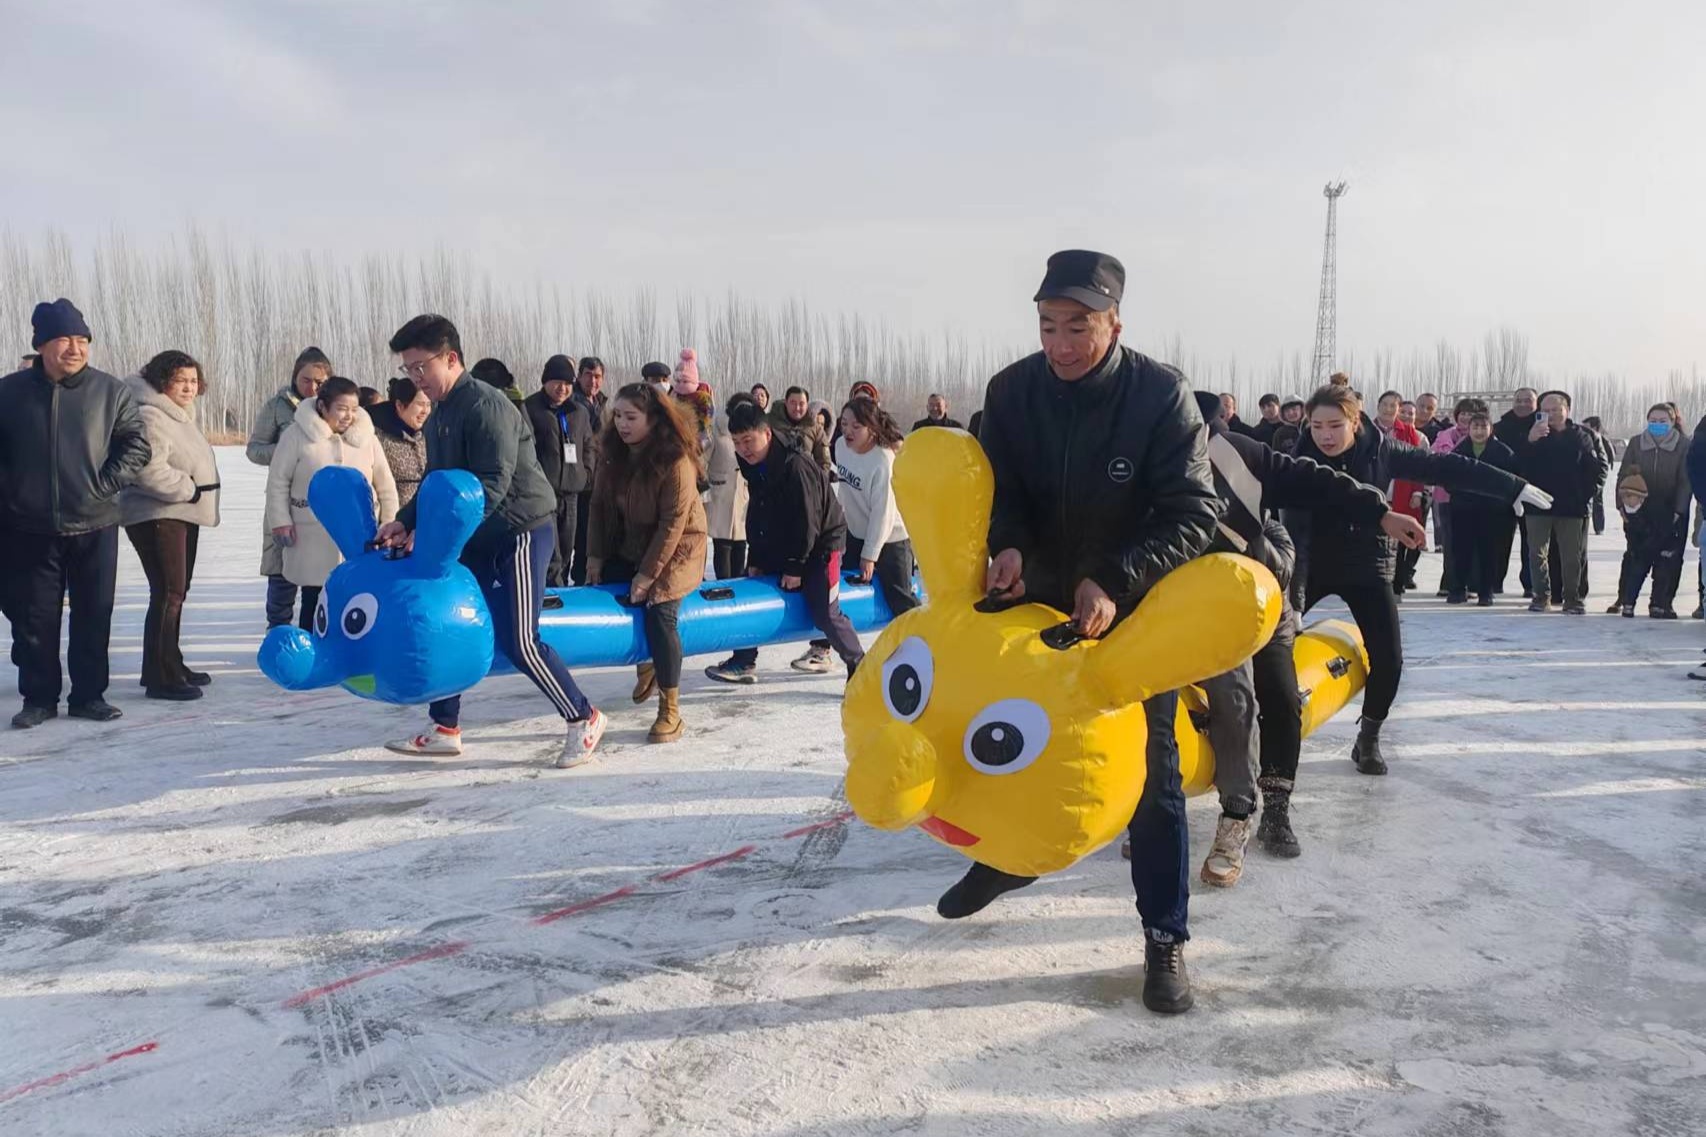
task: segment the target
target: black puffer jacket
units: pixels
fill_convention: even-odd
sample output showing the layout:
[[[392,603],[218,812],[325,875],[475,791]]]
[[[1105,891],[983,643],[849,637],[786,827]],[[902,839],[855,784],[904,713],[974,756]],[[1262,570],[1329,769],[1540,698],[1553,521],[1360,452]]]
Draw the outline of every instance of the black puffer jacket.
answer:
[[[1381,491],[1313,460],[1282,454],[1250,437],[1230,431],[1223,419],[1217,418],[1208,423],[1210,434],[1209,452],[1216,490],[1225,509],[1209,551],[1243,553],[1267,567],[1284,583],[1294,574],[1295,552],[1289,540],[1282,560],[1269,549],[1266,515],[1274,510],[1321,508],[1341,513],[1362,525],[1377,526],[1390,509]],[[1222,462],[1222,454],[1235,466]]]
[[[1311,433],[1303,433],[1297,455],[1344,472],[1383,493],[1395,478],[1442,486],[1455,494],[1476,494],[1511,505],[1525,485],[1523,480],[1491,465],[1453,454],[1435,453],[1397,441],[1371,428],[1365,415],[1352,447],[1334,458],[1321,453]],[[1306,582],[1313,573],[1318,583],[1365,583],[1376,579],[1391,583],[1395,568],[1395,543],[1376,525],[1365,524],[1341,510],[1316,508],[1305,511],[1288,511],[1287,519],[1298,547],[1298,580]]]
[[[1547,435],[1538,441],[1527,443],[1526,450],[1516,452],[1521,472],[1529,482],[1553,496],[1552,508],[1544,512],[1556,517],[1585,518],[1589,516],[1592,503],[1599,495],[1607,474],[1607,464],[1602,458],[1593,434],[1571,421],[1567,421],[1564,429]]]
[[[120,523],[119,491],[134,482],[151,457],[139,408],[128,386],[107,373],[88,367],[55,383],[47,377],[39,362],[0,380],[0,527],[35,534],[78,535],[114,526]]]
[[[846,547],[846,520],[829,477],[803,449],[803,443],[794,435],[773,431],[773,442],[765,461],[754,466],[736,458],[750,489],[746,526],[750,564],[768,573],[802,576],[808,565]]]
[[[1115,345],[1098,369],[1074,383],[1057,379],[1040,351],[1000,372],[988,384],[978,438],[994,467],[995,488],[988,547],[993,555],[1011,547],[1023,555],[1026,595],[1034,600],[1070,611],[1078,582],[1092,578],[1121,606],[1137,600],[1166,573],[1204,552],[1221,511],[1206,456],[1202,419],[1182,374],[1131,349]]]

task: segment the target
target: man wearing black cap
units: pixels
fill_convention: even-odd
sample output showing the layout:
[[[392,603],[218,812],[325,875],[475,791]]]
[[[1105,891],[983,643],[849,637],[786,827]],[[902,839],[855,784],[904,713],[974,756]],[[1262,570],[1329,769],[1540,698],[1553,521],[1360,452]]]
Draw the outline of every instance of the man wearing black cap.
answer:
[[[1111,255],[1075,250],[1054,254],[1035,298],[1043,350],[1007,368],[988,382],[979,437],[994,471],[995,489],[988,544],[992,559],[985,582],[993,600],[1033,600],[1070,612],[1079,632],[1092,638],[1106,634],[1161,577],[1206,549],[1221,511],[1205,453],[1202,418],[1180,373],[1118,343],[1125,270]],[[1145,702],[1149,738],[1144,791],[1131,825],[1133,882],[1146,939],[1145,1006],[1174,1014],[1188,1009],[1193,1001],[1182,952],[1188,936],[1188,836],[1174,729],[1177,695],[1169,692]],[[976,864],[937,904],[940,915],[956,919],[978,911],[997,896],[1032,881]]]
[[[577,537],[578,503],[589,482],[588,467],[592,445],[592,425],[587,409],[573,399],[575,364],[566,355],[553,355],[543,367],[541,390],[527,397],[523,406],[532,426],[535,448],[546,477],[556,495],[556,542],[547,573],[547,587],[569,587],[570,569]]]
[[[59,647],[62,609],[70,592],[69,715],[107,722],[122,714],[103,699],[108,685],[108,652],[116,579],[119,490],[133,482],[152,456],[131,390],[112,376],[87,366],[91,332],[81,313],[68,299],[38,304],[32,315],[35,363],[0,380],[0,483],[7,491],[0,505],[0,569],[13,635],[12,658],[17,667],[24,706],[11,723],[25,730],[57,717],[62,684]]]

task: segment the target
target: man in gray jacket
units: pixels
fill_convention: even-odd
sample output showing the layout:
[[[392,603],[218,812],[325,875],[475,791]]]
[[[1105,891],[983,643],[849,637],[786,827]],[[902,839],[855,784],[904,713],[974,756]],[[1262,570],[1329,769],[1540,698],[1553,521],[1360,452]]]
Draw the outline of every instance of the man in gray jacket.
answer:
[[[262,405],[246,447],[247,460],[264,467],[270,465],[280,437],[293,423],[297,407],[303,399],[313,399],[332,372],[330,360],[320,348],[311,345],[300,353],[293,366],[291,383]],[[292,625],[299,588],[283,576],[283,554],[272,533],[263,526],[263,542],[260,572],[268,580],[266,610],[268,628]]]
[[[24,705],[11,724],[25,730],[57,717],[61,690],[60,627],[67,591],[70,603],[68,715],[106,723],[122,714],[104,700],[109,678],[108,652],[115,593],[120,490],[133,482],[152,455],[132,392],[112,376],[87,366],[91,332],[81,313],[67,298],[38,304],[31,315],[38,358],[28,368],[0,379],[0,478],[7,491],[0,505],[0,544],[4,556],[3,579],[13,636],[12,658],[17,667]]]
[[[499,390],[474,379],[464,367],[459,332],[443,315],[421,315],[406,323],[390,340],[390,349],[401,356],[403,371],[436,405],[426,425],[428,470],[464,470],[477,475],[485,494],[484,520],[467,543],[460,560],[475,573],[490,610],[496,647],[547,696],[569,726],[557,767],[568,768],[590,760],[606,725],[604,716],[589,703],[554,650],[540,639],[538,626],[548,567],[555,547],[556,497],[538,461],[528,420]],[[460,755],[460,695],[436,701],[430,707],[431,724],[421,735],[387,743],[389,750],[416,755]],[[413,548],[416,502],[410,503],[376,533],[378,540],[392,547]]]

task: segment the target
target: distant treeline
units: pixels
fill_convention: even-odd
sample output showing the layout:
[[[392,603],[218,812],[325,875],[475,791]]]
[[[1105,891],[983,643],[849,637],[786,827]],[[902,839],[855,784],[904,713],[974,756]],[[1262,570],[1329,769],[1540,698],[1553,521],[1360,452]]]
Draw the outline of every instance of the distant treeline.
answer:
[[[397,368],[385,341],[404,320],[421,311],[441,311],[459,324],[469,362],[489,355],[502,359],[529,390],[550,354],[602,357],[611,383],[632,381],[647,360],[673,362],[682,346],[697,348],[702,375],[720,397],[762,381],[775,390],[796,383],[833,402],[861,378],[876,383],[899,419],[922,416],[928,393],[943,392],[963,420],[978,406],[988,377],[1035,346],[1022,327],[1007,344],[972,343],[960,335],[904,335],[884,320],[816,311],[803,301],[758,306],[731,293],[717,301],[679,294],[665,307],[650,287],[622,297],[545,281],[501,281],[460,252],[341,259],[326,252],[289,254],[210,237],[192,225],[179,236],[145,248],[117,230],[80,248],[55,229],[27,238],[7,230],[0,238],[0,332],[17,337],[15,358],[28,348],[29,310],[40,299],[68,295],[83,309],[96,333],[95,364],[119,374],[135,370],[159,349],[185,349],[203,362],[210,382],[204,421],[212,433],[245,432],[262,402],[286,382],[291,361],[309,343],[324,348],[341,374],[380,389]],[[1347,355],[1339,365],[1371,399],[1390,387],[1410,396],[1557,385],[1575,395],[1578,417],[1597,412],[1615,434],[1635,433],[1653,401],[1676,400],[1689,427],[1706,406],[1706,387],[1695,368],[1633,383],[1618,375],[1546,377],[1530,370],[1526,338],[1502,326],[1466,350],[1443,340],[1424,351]],[[1128,343],[1181,367],[1197,388],[1234,392],[1250,419],[1260,392],[1309,394],[1307,355],[1299,350],[1258,368],[1200,353],[1177,337],[1153,343],[1128,333]]]

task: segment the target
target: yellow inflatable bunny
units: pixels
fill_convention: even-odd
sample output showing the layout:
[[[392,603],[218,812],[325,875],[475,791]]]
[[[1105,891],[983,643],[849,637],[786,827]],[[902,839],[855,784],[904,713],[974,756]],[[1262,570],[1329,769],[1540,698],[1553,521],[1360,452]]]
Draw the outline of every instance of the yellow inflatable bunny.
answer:
[[[963,431],[936,429],[912,434],[894,465],[895,491],[918,558],[929,603],[896,619],[878,639],[848,687],[843,708],[849,801],[859,818],[883,830],[917,826],[972,859],[1009,873],[1031,876],[1061,870],[1125,830],[1144,787],[1146,727],[1141,701],[1227,671],[1259,649],[1273,633],[1281,612],[1280,588],[1269,570],[1246,558],[1217,554],[1190,562],[1159,581],[1129,618],[1102,640],[1067,644],[1044,633],[1065,623],[1064,615],[1039,603],[981,613],[993,474],[977,441]],[[1311,639],[1310,653],[1335,660],[1331,683],[1312,693],[1306,726],[1330,716],[1360,685],[1367,668],[1353,626],[1349,661],[1330,645],[1347,643],[1342,626],[1326,642]],[[1180,709],[1181,771],[1187,792],[1203,792],[1213,783],[1213,754],[1189,718],[1194,699],[1189,691]]]

